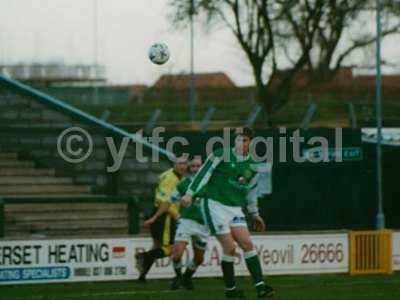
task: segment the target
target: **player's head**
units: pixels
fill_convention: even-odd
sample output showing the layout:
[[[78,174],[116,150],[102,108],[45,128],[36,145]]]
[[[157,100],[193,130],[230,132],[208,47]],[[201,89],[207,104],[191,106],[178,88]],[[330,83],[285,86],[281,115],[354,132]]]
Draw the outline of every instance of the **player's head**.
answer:
[[[183,176],[187,173],[188,165],[188,161],[187,156],[183,155],[179,156],[177,156],[174,163],[174,168],[175,172],[182,176]]]
[[[249,153],[250,145],[251,141],[253,137],[253,132],[251,128],[247,127],[238,127],[240,128],[236,128],[235,133],[236,137],[235,138],[235,148],[239,153],[243,155],[247,155]]]
[[[200,156],[196,156],[190,161],[189,165],[189,169],[191,174],[196,174],[201,167],[203,162],[202,163],[202,158]]]

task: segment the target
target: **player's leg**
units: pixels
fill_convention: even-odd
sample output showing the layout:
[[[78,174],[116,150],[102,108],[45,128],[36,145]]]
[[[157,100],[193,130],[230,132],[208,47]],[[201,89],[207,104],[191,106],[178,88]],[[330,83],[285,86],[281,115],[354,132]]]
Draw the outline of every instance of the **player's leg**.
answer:
[[[157,259],[165,257],[169,255],[169,247],[171,227],[171,221],[169,216],[165,214],[159,218],[158,218],[156,222],[152,224],[151,229],[151,234],[155,242],[154,245],[156,247],[146,252],[140,254],[136,256],[139,272],[140,270],[140,275],[137,282],[145,282],[146,276],[150,270],[153,264]]]
[[[174,271],[176,276],[173,279],[170,286],[173,290],[177,289],[181,286],[182,276],[182,257],[187,245],[187,241],[176,241],[172,247],[171,248],[171,257],[173,264]]]
[[[186,248],[188,243],[185,241],[176,241],[172,247],[171,248],[171,257],[176,275],[179,276],[183,275],[182,274],[181,270],[182,268],[182,262],[181,262],[183,254]]]
[[[173,279],[170,286],[173,290],[177,289],[181,286],[182,278],[182,257],[187,246],[190,240],[190,226],[189,222],[185,219],[181,219],[178,224],[176,232],[174,236],[174,244],[171,248],[171,258],[173,263],[174,271],[176,275]]]
[[[153,233],[152,235],[153,245],[152,249],[162,248],[162,243],[160,239],[159,238],[155,239],[153,236]]]
[[[229,210],[223,205],[215,201],[208,199],[204,199],[202,203],[202,211],[205,222],[210,231],[211,234],[216,236],[223,250],[223,255],[221,265],[225,287],[225,298],[235,298],[239,299],[244,297],[242,292],[236,288],[234,272],[235,248],[235,243],[230,232],[230,222],[232,219]]]
[[[242,291],[238,290],[236,286],[235,279],[234,265],[236,250],[236,246],[233,238],[230,232],[225,234],[220,234],[216,236],[221,246],[223,251],[223,255],[221,263],[221,267],[223,275],[223,278],[225,286],[225,297],[228,299],[240,299],[244,298]]]
[[[139,273],[139,277],[137,281],[139,283],[145,283],[146,279],[146,276],[151,266],[150,261],[150,257],[156,257],[160,255],[161,242],[158,240],[152,235],[153,246],[152,247],[149,251],[142,252],[135,255],[136,263],[136,267]]]
[[[226,290],[232,290],[236,288],[235,280],[234,275],[234,268],[235,252],[236,252],[235,248],[235,244],[232,235],[229,233],[217,235],[217,239],[219,242],[223,250],[223,255],[221,264],[224,280]]]
[[[203,263],[204,259],[204,255],[206,250],[207,244],[207,240],[203,238],[197,236],[193,236],[192,238],[193,258],[188,264],[182,278],[182,283],[183,287],[189,290],[191,290],[194,288],[192,280],[192,278],[195,273],[200,265]]]
[[[136,264],[136,268],[139,272],[139,276],[137,280],[137,283],[145,283],[146,281],[146,276],[150,269],[152,264],[150,260],[153,256],[154,257],[161,255],[159,249],[153,239],[153,248],[148,251],[143,252],[135,254]]]
[[[264,284],[261,265],[257,255],[257,253],[251,240],[249,232],[246,226],[233,226],[231,229],[232,235],[234,239],[237,243],[239,247],[243,250],[245,262],[248,269],[251,275],[253,280],[253,284],[256,286]]]
[[[273,295],[273,289],[265,284],[262,272],[262,269],[260,261],[253,243],[251,239],[250,233],[248,229],[246,224],[233,224],[231,230],[233,238],[237,243],[242,250],[243,250],[245,262],[248,270],[251,275],[253,283],[257,291],[258,298],[268,297]]]

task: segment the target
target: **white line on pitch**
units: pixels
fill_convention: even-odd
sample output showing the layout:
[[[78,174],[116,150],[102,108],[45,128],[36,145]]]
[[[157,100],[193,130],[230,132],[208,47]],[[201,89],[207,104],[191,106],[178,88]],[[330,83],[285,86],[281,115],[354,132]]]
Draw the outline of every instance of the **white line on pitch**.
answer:
[[[176,291],[168,290],[159,290],[157,291],[122,291],[108,292],[98,293],[100,292],[90,293],[78,294],[64,295],[63,298],[78,298],[95,297],[119,295],[131,295],[146,294],[150,294],[171,293],[176,293]],[[33,300],[47,298],[50,296],[46,295],[37,295],[29,297],[29,299],[35,299]],[[28,298],[24,297],[17,297],[14,299],[18,299],[24,300]]]

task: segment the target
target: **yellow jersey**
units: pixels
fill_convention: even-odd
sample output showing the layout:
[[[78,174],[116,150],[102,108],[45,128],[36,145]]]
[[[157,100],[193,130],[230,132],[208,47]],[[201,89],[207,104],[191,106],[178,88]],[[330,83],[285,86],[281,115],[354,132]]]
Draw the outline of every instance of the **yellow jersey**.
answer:
[[[170,202],[170,199],[174,190],[179,182],[180,182],[181,178],[175,171],[173,168],[170,169],[162,173],[159,177],[159,183],[155,191],[155,204],[154,202],[155,207],[158,207],[161,202]],[[170,211],[178,212],[178,208],[176,204],[171,204],[170,209]]]

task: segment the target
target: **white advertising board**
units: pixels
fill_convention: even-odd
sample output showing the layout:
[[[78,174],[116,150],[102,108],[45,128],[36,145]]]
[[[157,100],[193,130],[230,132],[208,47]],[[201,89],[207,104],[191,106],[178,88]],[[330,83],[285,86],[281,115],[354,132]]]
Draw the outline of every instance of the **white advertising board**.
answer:
[[[93,239],[59,240],[5,241],[0,241],[0,284],[36,283],[53,282],[92,281],[111,280],[127,280],[137,278],[138,274],[135,268],[135,254],[151,248],[152,243],[150,238],[127,238],[123,239]],[[333,273],[348,272],[348,243],[347,234],[303,234],[301,235],[284,235],[254,236],[253,240],[265,274],[296,274],[319,273]],[[200,277],[221,275],[220,266],[222,251],[215,238],[211,238],[205,257],[205,261],[196,274]],[[148,276],[150,278],[168,278],[174,276],[170,259],[165,257],[155,263]],[[248,275],[243,257],[238,250],[235,271],[237,275]],[[184,256],[184,263],[190,259],[192,253],[190,249]]]
[[[253,240],[265,274],[296,274],[319,273],[335,273],[348,272],[348,241],[347,234],[326,234],[324,235],[286,235],[254,236]],[[220,276],[220,262],[222,258],[222,252],[220,246],[214,238],[211,238],[203,265],[197,272],[197,276]],[[162,259],[154,267],[148,278],[172,277],[173,275],[171,263],[169,259]],[[238,249],[238,256],[235,263],[235,274],[240,275],[247,275],[248,273],[243,257]],[[191,250],[186,255],[185,259],[191,256]],[[141,251],[141,249],[135,249],[135,251]],[[141,241],[141,244],[146,241]]]
[[[393,266],[393,270],[397,271],[400,270],[400,232],[394,232],[392,238],[392,248]]]
[[[0,241],[0,284],[7,284],[53,282],[82,281],[115,280],[126,279],[133,274],[132,255],[133,257],[131,242],[129,239],[81,239],[79,240],[37,240],[15,241]]]

